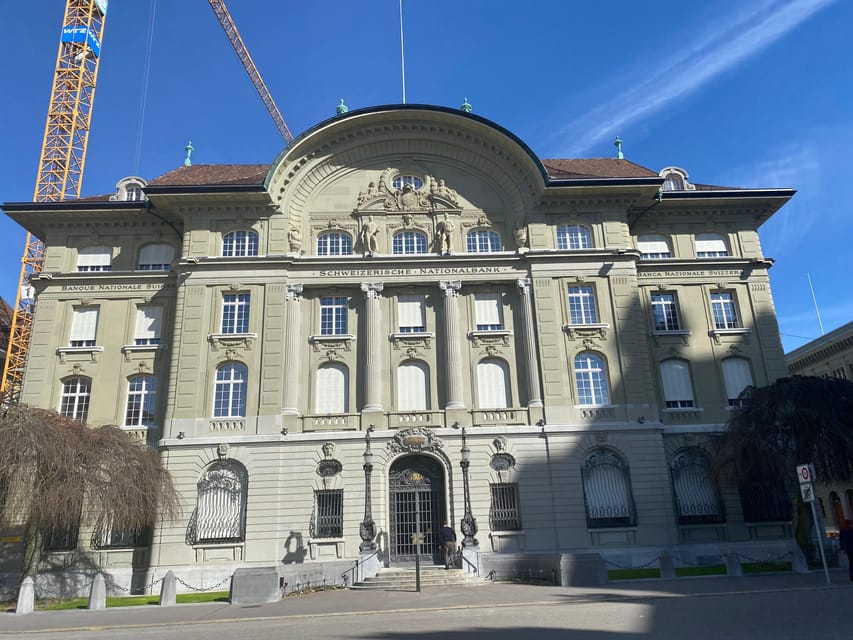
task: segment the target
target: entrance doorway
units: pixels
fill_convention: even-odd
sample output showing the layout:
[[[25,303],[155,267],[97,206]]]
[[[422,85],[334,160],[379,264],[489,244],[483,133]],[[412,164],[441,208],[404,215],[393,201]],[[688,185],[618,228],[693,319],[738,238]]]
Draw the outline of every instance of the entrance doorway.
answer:
[[[392,562],[413,562],[418,554],[418,545],[412,541],[415,533],[423,534],[423,542],[420,546],[420,561],[443,562],[440,531],[446,515],[444,469],[436,459],[420,455],[402,457],[392,464],[389,475],[390,521],[390,558]]]

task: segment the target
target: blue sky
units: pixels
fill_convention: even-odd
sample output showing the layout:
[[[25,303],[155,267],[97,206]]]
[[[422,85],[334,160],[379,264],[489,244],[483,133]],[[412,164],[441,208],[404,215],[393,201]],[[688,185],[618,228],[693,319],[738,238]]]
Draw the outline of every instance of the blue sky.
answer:
[[[846,157],[853,145],[853,71],[848,44],[853,4],[842,0],[725,0],[677,3],[649,3],[626,0],[586,3],[550,0],[403,0],[407,102],[458,106],[466,96],[476,112],[515,132],[542,157],[601,157],[614,155],[613,138],[622,137],[627,158],[655,170],[672,164],[688,170],[691,181],[735,186],[796,188],[799,194],[761,230],[764,253],[778,260],[771,272],[776,306],[786,352],[821,334],[806,275],[810,273],[825,330],[853,321],[853,287],[848,274],[853,223],[853,181]],[[284,145],[205,0],[112,0],[107,20],[83,186],[84,195],[112,192],[118,179],[133,174],[150,179],[182,164],[186,142],[192,139],[196,163],[269,163]],[[399,0],[230,0],[230,12],[293,134],[331,116],[342,97],[351,108],[401,102]],[[0,0],[6,54],[0,60],[4,89],[0,95],[0,202],[25,201],[32,197],[65,1],[43,0],[21,12],[19,1]],[[6,218],[0,220],[0,295],[14,300],[25,233]]]

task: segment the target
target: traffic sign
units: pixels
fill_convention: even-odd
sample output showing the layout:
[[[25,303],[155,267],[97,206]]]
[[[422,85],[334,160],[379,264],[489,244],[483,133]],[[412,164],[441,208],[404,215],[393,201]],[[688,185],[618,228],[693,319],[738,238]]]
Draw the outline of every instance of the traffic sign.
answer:
[[[797,465],[797,474],[798,480],[801,484],[804,483],[814,482],[816,478],[815,479],[815,475],[814,466],[811,464]]]
[[[807,483],[801,483],[800,487],[802,498],[804,502],[815,502],[814,484],[810,482]]]

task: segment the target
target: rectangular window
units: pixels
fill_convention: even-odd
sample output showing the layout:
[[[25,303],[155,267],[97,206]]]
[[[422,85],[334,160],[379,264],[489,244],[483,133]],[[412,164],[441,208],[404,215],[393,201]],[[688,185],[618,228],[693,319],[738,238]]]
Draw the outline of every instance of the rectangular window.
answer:
[[[475,318],[476,330],[481,331],[498,331],[503,329],[502,316],[501,293],[475,293],[474,297],[475,309]]]
[[[224,294],[223,298],[222,321],[221,333],[225,334],[243,334],[248,333],[249,323],[249,310],[250,294],[246,293],[239,294]]]
[[[521,522],[517,483],[496,483],[490,485],[491,500],[489,516],[490,530],[495,531],[513,531],[522,529]]]
[[[321,335],[345,335],[347,332],[347,316],[348,298],[344,297],[321,297],[320,300],[321,313],[320,318],[320,331]]]
[[[597,317],[594,290],[593,286],[570,286],[568,289],[568,300],[570,319],[570,324],[576,325],[587,324],[596,324],[598,321]]]
[[[71,520],[68,527],[53,527],[42,530],[43,544],[44,551],[69,551],[77,549],[80,524],[82,513],[82,489],[78,494],[70,499],[71,503],[65,506],[66,517],[70,514]]]
[[[425,320],[425,297],[422,295],[399,295],[397,299],[399,333],[422,333],[426,331]]]
[[[315,514],[312,537],[319,538],[340,538],[343,534],[343,490],[315,490]]]
[[[739,328],[739,324],[734,301],[733,294],[728,292],[715,292],[711,294],[711,301],[714,324],[716,329],[726,329]]]
[[[651,294],[651,300],[655,331],[675,331],[680,330],[680,326],[676,303],[675,294]]]
[[[136,324],[134,338],[134,344],[139,346],[150,345],[159,345],[161,331],[163,308],[159,306],[140,306],[137,311]]]
[[[73,314],[71,332],[69,343],[70,347],[94,347],[96,344],[96,335],[99,307],[80,307],[73,310]]]

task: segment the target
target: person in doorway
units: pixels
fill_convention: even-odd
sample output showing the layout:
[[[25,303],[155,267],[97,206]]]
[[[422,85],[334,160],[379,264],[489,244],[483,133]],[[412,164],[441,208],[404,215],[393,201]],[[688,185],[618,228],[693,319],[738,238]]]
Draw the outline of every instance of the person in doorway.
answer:
[[[456,549],[456,534],[452,527],[446,522],[445,522],[441,529],[441,533],[444,546],[444,552],[445,568],[449,570],[454,564],[454,560]]]
[[[853,581],[853,520],[845,520],[839,534],[839,542],[841,547],[847,556],[848,560],[850,581]]]

